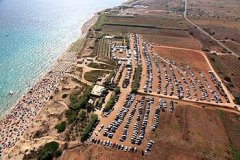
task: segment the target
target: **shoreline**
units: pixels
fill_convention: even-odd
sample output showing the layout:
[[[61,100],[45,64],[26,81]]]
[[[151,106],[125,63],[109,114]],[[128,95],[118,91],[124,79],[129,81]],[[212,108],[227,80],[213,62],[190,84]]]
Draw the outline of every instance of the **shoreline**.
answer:
[[[76,41],[80,39],[84,39],[85,37],[88,33],[87,29],[85,28],[90,27],[86,25],[86,24],[92,21],[94,17],[98,17],[96,13],[94,13],[91,17],[87,19],[85,23],[84,22],[81,28],[80,27],[81,32],[80,36],[73,42],[67,47],[64,50],[58,57],[54,62],[54,63],[47,68],[46,71],[42,72],[38,77],[39,78],[36,78],[35,82],[31,83],[29,87],[28,87],[24,90],[22,95],[18,98],[14,104],[10,107],[1,115],[0,116],[0,121],[9,113],[20,100],[22,100],[22,99],[36,84],[43,79],[44,79],[45,76],[54,69],[54,68],[59,62],[63,56],[67,54]],[[87,31],[87,32],[82,31],[84,30]],[[6,108],[5,106],[4,108]]]
[[[60,81],[64,76],[73,66],[77,59],[77,52],[69,52],[69,51],[76,41],[80,39],[84,40],[88,34],[90,28],[95,24],[98,17],[97,13],[93,13],[95,14],[85,21],[81,27],[81,33],[79,38],[68,46],[63,53],[59,55],[59,56],[56,60],[44,73],[40,74],[38,79],[29,87],[25,90],[21,97],[16,101],[13,106],[8,109],[0,118],[0,132],[7,131],[1,135],[0,140],[0,152],[0,158],[9,154],[9,153],[20,140],[23,135],[28,128],[41,111],[46,105],[55,91]],[[31,100],[32,97],[35,97],[34,92],[38,92],[43,88],[37,88],[42,85],[48,79],[52,85],[50,85],[50,89],[47,96],[44,92],[39,99],[35,99]],[[23,128],[21,125],[15,128],[20,129],[20,127],[24,129],[16,135],[11,136],[13,132],[7,134],[11,125],[22,123],[20,122],[23,121]],[[25,114],[31,115],[26,121],[21,119],[23,117],[22,115],[12,118],[16,111],[19,111],[19,107],[22,107],[28,111],[23,111],[25,116]],[[71,64],[65,65],[63,70],[61,70],[62,64],[68,59],[72,60]],[[30,105],[36,101],[41,101],[37,108],[36,107],[34,111],[34,107]],[[6,140],[6,137],[11,137],[16,142],[10,143],[9,144],[9,140]],[[30,100],[25,107],[25,102]],[[8,145],[3,146],[4,142]],[[29,111],[30,113],[24,113]],[[10,121],[10,124],[6,123]],[[73,53],[72,55],[69,53]],[[42,87],[46,87],[45,85]],[[71,57],[66,57],[69,56]],[[21,113],[21,108],[20,111]]]
[[[3,137],[11,138],[12,133],[9,137],[10,132],[6,132],[1,135],[0,140],[0,159],[9,155],[14,148],[21,140],[28,129],[29,126],[31,126],[36,118],[50,100],[50,98],[54,93],[60,82],[67,72],[69,70],[73,67],[74,62],[76,62],[77,58],[77,53],[80,51],[76,52],[71,52],[69,51],[76,41],[80,40],[84,40],[88,34],[90,29],[95,25],[97,20],[98,20],[98,13],[103,11],[108,8],[104,8],[94,13],[83,23],[80,29],[81,29],[81,33],[79,37],[68,46],[63,53],[61,53],[53,64],[49,66],[47,70],[41,74],[39,76],[31,85],[31,86],[26,89],[23,93],[21,97],[17,100],[15,104],[7,110],[4,114],[0,116],[0,131],[1,133],[4,129],[4,125],[5,127],[4,120],[5,120],[14,113],[14,110],[18,107],[17,105],[26,98],[27,95],[37,86],[47,79],[50,74],[56,73],[61,74],[56,77],[54,81],[58,81],[53,85],[54,89],[50,91],[52,92],[46,97],[45,95],[45,100],[41,105],[40,109],[35,112],[34,111],[34,116],[29,119],[27,118],[29,122],[25,124],[24,123],[25,127],[21,133],[21,135],[17,135],[15,138],[16,141],[9,147],[4,147],[1,143],[5,142]],[[70,58],[68,57],[63,57],[65,56],[71,54],[69,53],[74,53],[75,60],[63,71],[59,71],[57,70],[59,66],[63,61],[68,61],[66,60],[62,60],[62,58]],[[16,127],[15,124],[18,124],[19,120],[19,119],[15,123],[15,119],[13,119],[14,123],[8,124],[10,126]],[[121,5],[110,7],[113,8],[124,5],[124,2]],[[29,106],[25,107],[30,110],[33,108]],[[15,139],[10,139],[12,141]]]

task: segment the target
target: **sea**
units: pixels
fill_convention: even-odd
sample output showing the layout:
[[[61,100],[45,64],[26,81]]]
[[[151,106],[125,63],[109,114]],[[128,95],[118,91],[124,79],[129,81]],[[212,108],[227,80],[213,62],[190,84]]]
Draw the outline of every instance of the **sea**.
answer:
[[[68,47],[72,43],[78,39],[81,35],[81,28],[84,23],[93,16],[96,12],[106,8],[117,6],[124,2],[124,0],[0,0],[0,116],[1,116],[14,105],[19,98],[42,76],[47,72],[49,68]],[[13,92],[13,95],[9,96],[9,92]]]

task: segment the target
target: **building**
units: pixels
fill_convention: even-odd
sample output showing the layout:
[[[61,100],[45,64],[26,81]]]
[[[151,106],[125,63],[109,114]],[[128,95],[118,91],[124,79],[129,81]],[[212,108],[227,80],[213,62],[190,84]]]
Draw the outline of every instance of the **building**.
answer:
[[[92,90],[91,93],[93,95],[98,97],[102,96],[103,92],[105,91],[105,87],[99,85],[95,85]]]

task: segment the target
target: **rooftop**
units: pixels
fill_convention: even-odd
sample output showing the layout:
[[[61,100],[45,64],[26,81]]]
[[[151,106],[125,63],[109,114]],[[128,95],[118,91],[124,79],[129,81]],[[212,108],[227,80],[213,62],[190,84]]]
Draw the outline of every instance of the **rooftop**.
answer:
[[[99,85],[95,85],[92,90],[91,94],[95,96],[101,96],[103,92],[105,89],[105,87]]]

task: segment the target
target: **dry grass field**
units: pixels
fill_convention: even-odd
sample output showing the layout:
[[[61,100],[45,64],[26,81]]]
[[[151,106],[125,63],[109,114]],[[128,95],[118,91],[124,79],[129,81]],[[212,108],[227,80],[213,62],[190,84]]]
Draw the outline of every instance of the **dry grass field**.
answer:
[[[231,20],[235,21],[239,21],[240,19],[239,20],[240,15],[239,0],[197,0],[193,1],[189,1],[189,16],[200,18],[202,17],[206,18],[221,19],[225,19],[229,21]]]
[[[239,54],[240,56],[240,44],[237,43],[232,41],[224,41],[223,43],[228,47],[232,49],[234,52]]]
[[[202,47],[200,41],[199,43],[196,39],[189,37],[175,37],[167,36],[151,35],[144,35],[144,39],[148,42],[153,43],[160,45],[167,46],[171,46],[175,47],[184,48],[192,49],[201,50]]]
[[[208,55],[209,58],[212,65],[215,70],[219,75],[222,79],[226,76],[230,77],[232,85],[233,85],[232,90],[238,94],[239,96],[240,94],[240,60],[237,59],[233,56],[228,55],[224,56]]]
[[[185,65],[189,65],[192,69],[196,71],[201,70],[203,73],[208,74],[208,72],[210,69],[210,68],[207,63],[205,59],[199,52],[188,50],[181,49],[181,50],[174,48],[167,48],[159,46],[157,46],[153,48],[153,51],[161,56],[161,57],[165,57],[172,61],[176,61],[177,64],[179,64],[181,63]]]

